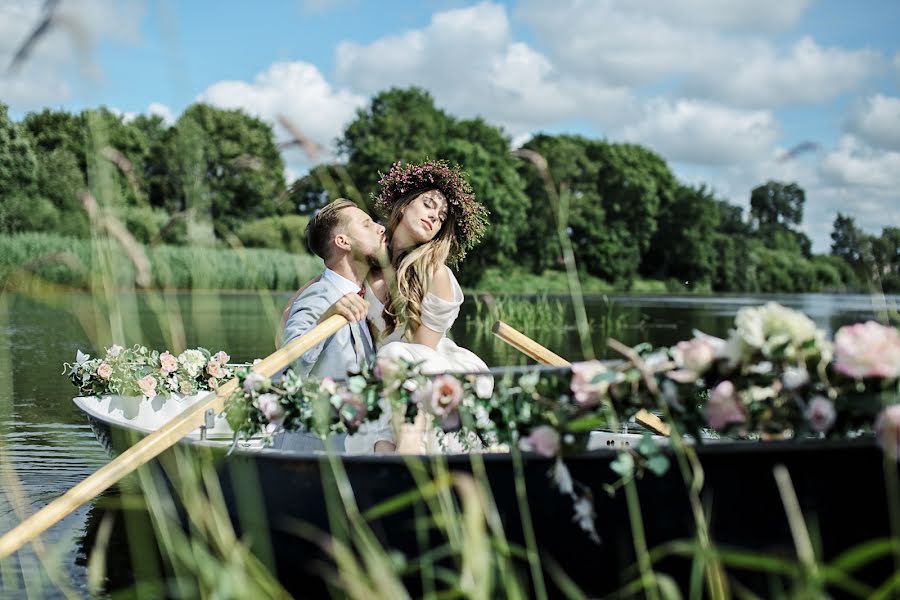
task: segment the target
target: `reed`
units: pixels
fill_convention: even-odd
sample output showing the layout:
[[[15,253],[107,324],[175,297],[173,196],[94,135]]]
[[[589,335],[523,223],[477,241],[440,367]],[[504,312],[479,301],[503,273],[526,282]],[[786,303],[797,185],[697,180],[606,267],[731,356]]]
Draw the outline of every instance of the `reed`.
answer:
[[[320,259],[306,255],[297,255],[277,250],[248,248],[217,248],[163,245],[152,247],[141,247],[149,261],[151,278],[147,287],[152,289],[295,290],[317,275],[322,267]],[[109,263],[103,266],[94,241],[41,233],[24,233],[0,237],[0,282],[4,282],[4,287],[15,286],[18,279],[25,275],[56,284],[78,289],[91,289],[97,272],[104,272],[113,288],[122,289],[133,288],[137,272],[134,262],[123,252],[114,250],[102,258]]]

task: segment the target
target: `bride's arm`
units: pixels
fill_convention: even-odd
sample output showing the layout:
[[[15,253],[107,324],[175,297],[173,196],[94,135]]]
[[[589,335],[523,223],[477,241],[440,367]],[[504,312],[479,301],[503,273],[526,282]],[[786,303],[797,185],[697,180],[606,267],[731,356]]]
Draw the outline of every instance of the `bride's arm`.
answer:
[[[426,293],[431,293],[443,300],[452,301],[454,292],[450,278],[449,271],[445,268],[439,268],[433,275],[431,279],[430,286]],[[412,342],[425,345],[435,349],[443,336],[443,332],[437,332],[423,324],[414,332]]]

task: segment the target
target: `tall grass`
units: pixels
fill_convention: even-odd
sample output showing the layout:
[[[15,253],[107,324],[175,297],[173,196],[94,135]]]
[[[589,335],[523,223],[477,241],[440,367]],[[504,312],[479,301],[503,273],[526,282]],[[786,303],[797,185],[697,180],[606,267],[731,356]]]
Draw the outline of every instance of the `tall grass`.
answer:
[[[150,264],[150,288],[158,289],[295,290],[321,272],[323,262],[314,256],[292,254],[278,250],[247,248],[235,249],[171,246],[142,247]],[[0,236],[0,281],[15,284],[17,276],[26,275],[36,277],[52,283],[78,289],[91,289],[93,277],[100,271],[106,271],[114,288],[134,288],[137,273],[134,262],[120,249],[113,248],[106,258],[111,262],[106,268],[101,265],[93,241],[42,233],[23,233],[9,236]]]

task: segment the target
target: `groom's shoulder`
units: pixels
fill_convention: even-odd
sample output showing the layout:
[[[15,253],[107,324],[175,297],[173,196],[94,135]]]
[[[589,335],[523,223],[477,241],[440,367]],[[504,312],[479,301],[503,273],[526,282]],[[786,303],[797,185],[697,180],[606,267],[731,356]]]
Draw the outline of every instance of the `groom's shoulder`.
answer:
[[[324,304],[326,308],[333,302],[336,291],[334,287],[324,280],[320,279],[311,283],[297,293],[294,298],[291,304],[291,312],[295,312],[298,309],[307,306],[312,307]]]

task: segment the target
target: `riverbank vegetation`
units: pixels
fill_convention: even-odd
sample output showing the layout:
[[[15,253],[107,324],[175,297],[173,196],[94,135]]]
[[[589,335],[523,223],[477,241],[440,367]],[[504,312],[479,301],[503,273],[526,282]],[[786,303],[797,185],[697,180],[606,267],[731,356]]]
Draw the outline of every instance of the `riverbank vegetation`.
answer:
[[[816,256],[802,227],[806,192],[792,182],[764,181],[750,193],[749,212],[719,197],[710,188],[679,183],[662,157],[642,146],[568,135],[537,134],[513,154],[503,130],[481,119],[459,119],[441,110],[424,90],[411,88],[383,91],[358,113],[339,140],[339,160],[318,165],[288,185],[279,146],[271,126],[240,111],[194,104],[171,126],[157,116],[139,116],[128,120],[102,107],[75,114],[49,108],[14,122],[0,104],[0,232],[5,263],[35,264],[54,273],[54,281],[85,284],[75,265],[28,253],[39,249],[33,238],[14,236],[27,231],[51,235],[46,245],[80,247],[87,239],[124,229],[133,240],[164,260],[203,255],[216,273],[234,272],[234,276],[202,277],[205,286],[252,288],[267,282],[283,290],[295,285],[291,274],[309,258],[302,236],[309,215],[331,199],[344,195],[368,207],[379,176],[394,161],[440,157],[464,165],[476,193],[491,211],[490,234],[460,268],[460,280],[469,287],[492,292],[568,292],[559,228],[566,233],[585,291],[718,292],[900,291],[900,228],[887,226],[876,236],[861,232],[850,215],[838,215],[833,224],[831,253]],[[251,263],[272,272],[261,276],[234,264],[234,248],[264,248],[282,253],[261,254]],[[197,286],[196,277],[159,275],[151,285]],[[552,191],[530,158],[539,155],[552,177]]]

